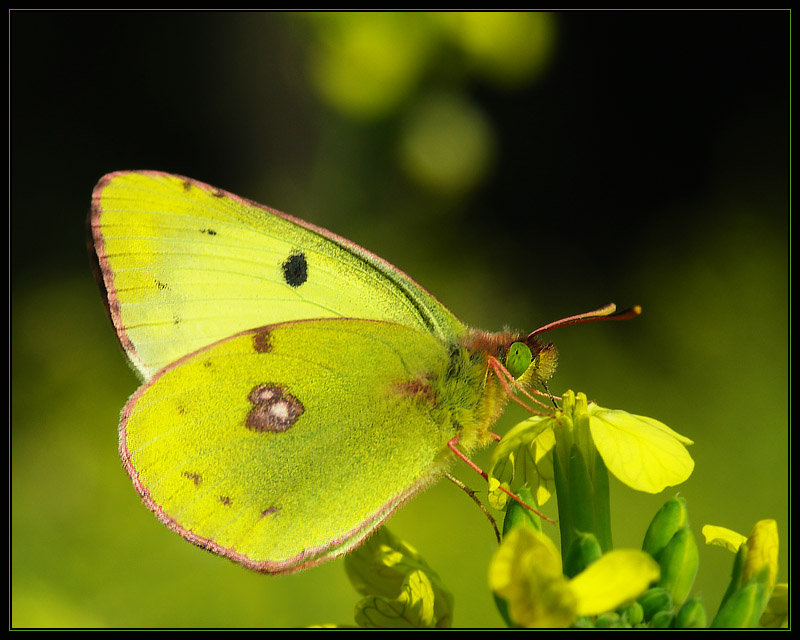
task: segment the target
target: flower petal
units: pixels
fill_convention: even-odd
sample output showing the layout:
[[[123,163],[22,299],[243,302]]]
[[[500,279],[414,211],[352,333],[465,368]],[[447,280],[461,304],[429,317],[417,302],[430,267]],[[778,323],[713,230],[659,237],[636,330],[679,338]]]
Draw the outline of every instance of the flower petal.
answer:
[[[659,579],[660,572],[659,565],[647,553],[637,550],[615,550],[607,553],[570,581],[569,585],[577,600],[577,615],[597,615],[614,609],[626,602],[633,600],[646,591],[651,583]]]
[[[608,469],[622,482],[634,489],[650,493],[658,493],[667,487],[683,483],[691,474],[695,464],[683,443],[692,442],[656,420],[618,410],[609,410],[590,405],[590,429],[594,443]]]
[[[420,625],[425,626],[448,627],[452,624],[453,596],[444,586],[440,578],[415,549],[395,536],[385,527],[381,527],[377,532],[345,558],[345,569],[352,584],[358,592],[366,597],[357,606],[357,621],[360,625],[377,626],[384,624],[391,627]]]
[[[575,599],[562,573],[560,556],[555,546],[547,536],[529,527],[516,527],[504,540],[492,559],[489,570],[489,587],[508,602],[510,617],[519,625],[529,627],[566,627],[575,619]]]
[[[490,493],[489,498],[491,506],[497,509],[504,509],[509,497],[498,488],[501,486],[513,492],[526,483],[531,487],[535,488],[537,505],[543,505],[551,496],[554,490],[554,474],[552,458],[549,454],[556,442],[552,427],[557,424],[554,418],[535,416],[516,425],[506,434],[493,450],[488,472]]]
[[[748,539],[745,536],[724,527],[712,525],[706,525],[702,527],[702,532],[705,538],[706,544],[724,547],[734,553],[736,553],[741,545]]]
[[[436,626],[436,619],[434,615],[434,592],[432,584],[424,572],[417,570],[409,573],[404,578],[400,592],[396,598],[389,598],[377,595],[367,596],[357,603],[355,613],[355,621],[359,626],[369,628],[431,628]]]

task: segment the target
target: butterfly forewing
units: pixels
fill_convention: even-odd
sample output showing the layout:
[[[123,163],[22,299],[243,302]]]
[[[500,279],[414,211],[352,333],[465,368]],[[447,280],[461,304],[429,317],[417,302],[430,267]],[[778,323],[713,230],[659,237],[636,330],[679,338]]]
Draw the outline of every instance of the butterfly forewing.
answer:
[[[113,322],[125,350],[145,380],[165,366],[205,346],[251,328],[292,320],[332,317],[350,317],[389,321],[418,329],[448,341],[464,332],[464,327],[445,307],[407,276],[365,249],[322,229],[191,179],[155,172],[123,172],[106,175],[95,188],[91,218],[92,231]]]

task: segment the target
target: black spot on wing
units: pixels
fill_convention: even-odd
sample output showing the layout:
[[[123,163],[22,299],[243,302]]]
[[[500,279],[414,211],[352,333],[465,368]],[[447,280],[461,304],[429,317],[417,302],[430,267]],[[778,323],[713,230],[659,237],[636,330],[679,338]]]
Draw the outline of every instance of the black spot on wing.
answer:
[[[284,279],[287,284],[295,288],[300,286],[308,280],[308,265],[304,253],[298,251],[293,253],[286,259],[282,265]]]
[[[216,236],[218,232],[213,229],[207,228],[202,228],[204,229],[200,229],[200,232],[211,236]]]

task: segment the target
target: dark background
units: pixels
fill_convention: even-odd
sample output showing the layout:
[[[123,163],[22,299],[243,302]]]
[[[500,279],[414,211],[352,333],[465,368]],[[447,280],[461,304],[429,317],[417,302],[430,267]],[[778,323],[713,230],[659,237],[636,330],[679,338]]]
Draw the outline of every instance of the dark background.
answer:
[[[139,503],[116,457],[116,414],[138,382],[125,367],[92,280],[83,226],[93,186],[104,173],[124,169],[155,169],[190,176],[323,225],[379,254],[422,283],[466,322],[496,331],[506,324],[525,330],[609,302],[644,305],[645,315],[633,322],[566,329],[553,335],[562,353],[554,390],[584,389],[602,405],[653,416],[693,439],[697,469],[679,493],[687,497],[698,544],[703,523],[726,526],[747,534],[755,520],[776,517],[787,543],[789,12],[564,12],[531,22],[542,42],[538,66],[510,81],[500,75],[501,63],[481,63],[436,26],[433,14],[314,16],[307,14],[140,12],[15,12],[10,13],[10,166],[12,623],[18,626],[289,626],[350,621],[356,594],[348,588],[339,562],[291,577],[260,577],[191,547],[157,524]],[[418,548],[456,594],[456,625],[499,625],[484,577],[493,541],[481,515],[450,487],[435,487],[393,518],[390,527]],[[343,107],[320,90],[319,74],[344,51],[354,30],[373,35],[373,45],[387,61],[418,60],[412,81],[391,80],[400,97],[375,112]],[[452,149],[478,131],[477,171],[434,186],[409,170],[403,150],[425,104],[446,104],[475,123],[433,145]],[[636,495],[617,482],[611,491],[617,545],[638,546],[651,515],[677,488],[656,497]],[[713,612],[725,587],[731,560],[721,549],[703,547],[698,589]],[[359,91],[369,84],[357,58],[339,69]],[[501,29],[486,41],[498,49],[511,40]],[[502,432],[523,416],[513,414],[497,428]],[[460,477],[479,489],[479,479],[462,473]]]

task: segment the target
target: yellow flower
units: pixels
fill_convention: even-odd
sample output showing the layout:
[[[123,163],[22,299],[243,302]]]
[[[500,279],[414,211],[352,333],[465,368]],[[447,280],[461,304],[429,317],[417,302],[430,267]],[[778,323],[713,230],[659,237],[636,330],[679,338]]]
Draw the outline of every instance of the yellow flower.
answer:
[[[515,491],[526,482],[533,487],[536,504],[541,505],[545,504],[553,494],[555,485],[553,462],[551,452],[555,445],[555,437],[553,429],[545,418],[534,422],[527,420],[517,425],[506,434],[494,449],[489,476],[489,501],[492,507],[502,511],[510,498],[499,487]]]
[[[568,451],[576,445],[588,463],[599,452],[607,469],[623,483],[636,490],[656,494],[668,487],[682,483],[692,474],[694,463],[686,448],[692,441],[654,419],[618,410],[610,410],[588,402],[585,394],[568,391],[562,397],[563,408],[552,416],[534,416],[520,423],[507,433],[494,449],[489,469],[491,502],[496,508],[503,508],[505,501],[497,487],[501,485],[513,491],[526,482],[536,489],[537,503],[543,505],[553,492],[552,450]]]
[[[748,537],[726,528],[713,525],[705,525],[702,530],[707,544],[723,547],[734,553],[743,554],[740,574],[735,567],[732,587],[740,588],[766,571],[764,576],[770,599],[766,604],[759,622],[761,626],[774,628],[788,625],[788,584],[784,583],[776,584],[778,568],[779,538],[776,520],[765,519],[756,523]]]
[[[705,525],[702,530],[707,544],[724,547],[733,552],[738,552],[741,546],[745,545],[745,558],[742,576],[740,581],[741,585],[753,578],[766,567],[769,573],[769,586],[774,588],[778,569],[779,539],[776,520],[767,519],[756,522],[748,538],[727,528],[711,525]]]
[[[491,561],[489,572],[489,583],[492,590],[508,601],[510,617],[518,624],[527,627],[568,627],[578,616],[593,616],[609,611],[637,597],[647,589],[650,583],[659,579],[659,565],[646,553],[636,550],[621,550],[608,552],[571,580],[563,575],[560,554],[548,537],[530,527],[518,527],[507,536]]]

